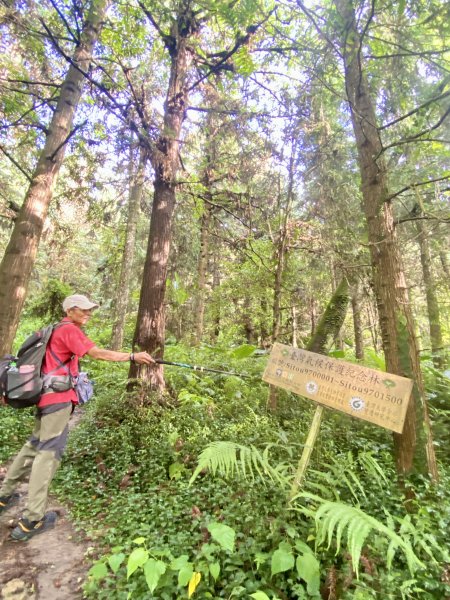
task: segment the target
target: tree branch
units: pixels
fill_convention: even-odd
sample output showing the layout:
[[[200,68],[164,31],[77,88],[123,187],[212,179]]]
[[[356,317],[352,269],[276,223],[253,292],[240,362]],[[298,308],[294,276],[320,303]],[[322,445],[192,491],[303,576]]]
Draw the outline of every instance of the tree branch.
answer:
[[[140,0],[138,0],[138,4],[151,23],[158,33],[163,41],[167,49],[170,51],[173,49],[174,40],[173,37],[165,33],[164,32],[149,10],[148,10]]]
[[[234,46],[229,51],[225,52],[219,61],[211,66],[209,71],[203,75],[186,90],[188,94],[194,89],[203,81],[208,78],[212,73],[220,71],[224,66],[225,64],[240,48],[248,43],[252,36],[270,17],[275,10],[275,7],[266,15],[264,19],[255,25],[247,27],[246,34],[237,37]]]
[[[431,179],[416,183],[410,185],[405,187],[386,198],[384,202],[389,202],[406,191],[410,189],[414,189],[416,187],[422,186],[441,181],[450,180],[450,174],[439,178]]]
[[[444,99],[450,95],[450,90],[441,94],[432,98],[425,102],[421,105],[413,109],[404,115],[384,125],[378,127],[379,131],[386,129],[391,126],[400,122],[409,117],[413,115],[422,109],[437,101]]]
[[[3,145],[0,145],[0,149],[3,153],[14,165],[27,179],[31,184],[32,179],[31,174],[28,173],[13,157],[4,147]]]
[[[4,78],[6,79],[0,78],[0,82],[2,80],[7,82],[8,83],[20,83],[26,85],[37,85],[45,87],[50,87],[59,88],[60,84],[53,83],[49,82],[35,81],[18,79]]]
[[[82,124],[76,125],[63,141],[47,159],[51,161],[53,161],[55,158],[60,149],[67,144],[67,143],[76,132],[80,129],[86,125],[87,121],[84,121]]]
[[[439,140],[428,138],[422,140],[417,139],[423,136],[438,128],[443,122],[450,112],[450,106],[439,120],[439,121],[429,128],[418,133],[414,135],[399,141],[400,142],[394,142],[385,147],[381,150],[380,155],[388,149],[392,147],[398,146],[413,142],[413,141],[417,142],[436,141],[441,141],[445,144],[445,140]]]
[[[55,0],[50,0],[50,2],[60,18],[66,28],[66,29],[71,37],[73,42],[78,46],[80,42],[80,38],[75,35],[70,26],[70,25],[64,15],[59,8]],[[43,21],[40,18],[41,22]]]

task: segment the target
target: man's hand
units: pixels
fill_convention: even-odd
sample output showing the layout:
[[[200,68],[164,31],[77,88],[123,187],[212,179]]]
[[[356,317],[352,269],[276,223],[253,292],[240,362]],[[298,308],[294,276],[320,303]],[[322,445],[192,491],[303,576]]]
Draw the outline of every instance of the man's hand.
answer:
[[[123,362],[131,360],[138,364],[146,364],[150,365],[155,363],[154,359],[145,351],[141,352],[131,353],[122,352],[99,348],[100,347],[94,346],[86,353],[92,358],[98,360],[102,360],[116,362]]]
[[[151,355],[144,351],[145,352],[142,352],[134,353],[134,361],[138,364],[148,364],[146,365],[154,364],[155,362]]]

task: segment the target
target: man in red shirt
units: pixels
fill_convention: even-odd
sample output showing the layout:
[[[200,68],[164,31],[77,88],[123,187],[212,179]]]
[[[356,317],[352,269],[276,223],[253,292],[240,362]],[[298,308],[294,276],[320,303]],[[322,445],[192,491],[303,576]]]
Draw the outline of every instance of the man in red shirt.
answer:
[[[86,354],[95,359],[117,362],[133,361],[139,364],[152,364],[155,360],[146,352],[131,353],[119,352],[100,348],[83,333],[82,328],[88,321],[93,311],[98,305],[82,295],[76,294],[65,299],[62,306],[67,316],[56,326],[46,350],[42,373],[50,373],[48,382],[44,381],[44,392],[38,404],[35,425],[31,438],[24,445],[9,469],[0,491],[0,512],[17,503],[19,496],[14,491],[21,480],[30,472],[27,508],[10,536],[17,541],[25,541],[34,535],[53,527],[56,521],[56,513],[52,511],[45,513],[49,486],[58,467],[67,442],[68,422],[74,406],[78,401],[76,392],[71,384],[78,374],[78,360]]]

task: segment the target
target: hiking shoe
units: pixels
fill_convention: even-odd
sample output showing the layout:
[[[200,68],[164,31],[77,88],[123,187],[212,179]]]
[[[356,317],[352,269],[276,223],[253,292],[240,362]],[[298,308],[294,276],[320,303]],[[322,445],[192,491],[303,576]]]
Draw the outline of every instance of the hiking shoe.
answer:
[[[57,516],[56,512],[51,511],[44,515],[43,519],[36,521],[31,521],[25,518],[20,519],[17,526],[13,530],[11,534],[11,538],[16,541],[26,541],[35,535],[36,535],[54,527],[56,522]]]
[[[14,493],[8,496],[4,496],[0,497],[0,514],[18,503],[20,498],[20,494],[18,493]]]

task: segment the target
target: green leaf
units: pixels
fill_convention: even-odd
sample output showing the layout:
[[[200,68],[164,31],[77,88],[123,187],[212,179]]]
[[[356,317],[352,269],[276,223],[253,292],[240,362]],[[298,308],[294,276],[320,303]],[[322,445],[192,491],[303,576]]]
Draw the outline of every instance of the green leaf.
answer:
[[[147,551],[143,548],[136,548],[131,554],[128,559],[127,566],[127,579],[140,567],[141,567],[148,561],[149,555]]]
[[[270,598],[263,592],[259,590],[252,594],[250,594],[250,597],[255,599],[256,600],[270,600]]]
[[[314,553],[312,549],[308,546],[308,544],[298,539],[295,543],[295,548],[300,552],[314,555]]]
[[[320,565],[316,558],[312,554],[308,553],[301,556],[298,556],[296,562],[297,573],[307,584],[307,593],[313,595],[319,593],[320,583]]]
[[[157,586],[160,578],[166,571],[166,564],[162,561],[149,558],[144,566],[144,572],[146,581],[149,589],[152,593]]]
[[[345,352],[341,350],[334,350],[336,351],[331,351],[328,353],[330,357],[339,358],[345,358]]]
[[[233,552],[234,548],[235,538],[235,531],[230,527],[224,524],[214,522],[209,524],[207,528],[211,535],[214,540],[217,541],[222,548],[231,552]]]
[[[230,354],[231,358],[241,359],[246,358],[252,355],[256,349],[256,346],[247,344],[244,344],[233,350]]]
[[[181,587],[187,586],[190,580],[194,572],[194,571],[192,563],[188,563],[180,569],[178,576],[178,585]]]
[[[217,580],[220,573],[220,564],[216,562],[209,565],[209,570],[211,574],[215,581]]]
[[[108,557],[108,563],[111,569],[114,573],[118,573],[117,572],[123,562],[125,558],[125,554],[123,553],[117,553],[119,554],[114,554]]]
[[[107,566],[102,562],[94,565],[89,571],[88,575],[93,578],[93,579],[98,580],[102,579],[106,577],[108,573]]]
[[[278,573],[284,572],[289,570],[293,568],[295,564],[295,559],[293,553],[282,546],[281,548],[279,548],[273,553],[271,563],[271,570],[272,576]]]
[[[139,545],[141,545],[145,543],[146,542],[146,538],[144,537],[139,537],[135,539],[134,539],[132,543]]]
[[[186,468],[183,463],[175,462],[169,466],[169,478],[174,480],[178,480],[181,476],[184,471],[186,471]]]
[[[170,564],[170,569],[175,570],[179,570],[188,564],[190,564],[188,555],[182,555],[172,560]]]

